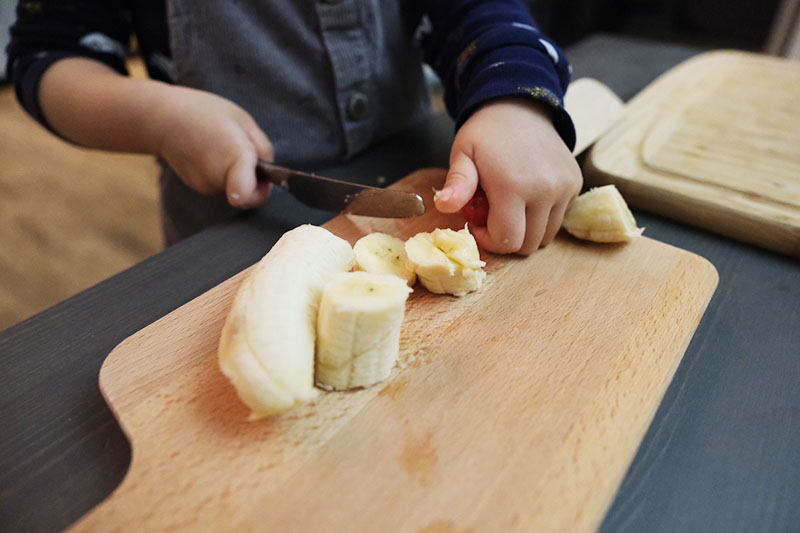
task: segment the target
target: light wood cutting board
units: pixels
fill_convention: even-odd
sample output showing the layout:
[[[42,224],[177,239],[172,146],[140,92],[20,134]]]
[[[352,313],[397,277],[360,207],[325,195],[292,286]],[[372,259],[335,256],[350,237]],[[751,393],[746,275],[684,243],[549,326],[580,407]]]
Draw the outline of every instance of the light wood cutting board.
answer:
[[[74,527],[80,531],[478,531],[590,531],[599,525],[715,288],[718,274],[711,264],[694,254],[642,237],[627,245],[596,245],[563,236],[528,258],[486,255],[488,278],[480,290],[462,298],[434,295],[417,286],[408,303],[398,366],[387,381],[362,391],[323,393],[317,402],[262,421],[247,422],[248,412],[217,367],[216,352],[220,331],[238,285],[249,272],[249,268],[122,342],[107,358],[100,373],[100,388],[132,444],[132,464],[120,487]],[[432,188],[442,186],[444,170],[428,169],[412,174],[396,186],[421,193],[430,209],[423,217],[401,220],[337,217],[325,226],[352,243],[369,231],[386,231],[403,238],[436,227],[462,227],[459,215],[444,216],[431,209]]]
[[[800,258],[800,62],[741,52],[717,51],[699,55],[664,74],[629,102],[623,118],[595,144],[586,160],[585,178],[592,185],[615,183],[631,205],[723,234],[739,240]]]

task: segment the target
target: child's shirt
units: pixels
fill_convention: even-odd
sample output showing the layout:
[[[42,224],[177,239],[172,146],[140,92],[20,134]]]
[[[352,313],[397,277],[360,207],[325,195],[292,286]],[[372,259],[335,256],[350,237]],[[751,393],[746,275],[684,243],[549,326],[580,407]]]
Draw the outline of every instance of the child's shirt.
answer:
[[[552,106],[555,127],[570,149],[574,143],[574,128],[562,105],[570,75],[568,62],[559,49],[539,32],[522,0],[456,0],[442,1],[364,0],[281,0],[232,2],[228,0],[21,0],[10,43],[8,72],[23,108],[48,128],[37,99],[40,77],[52,63],[64,57],[79,56],[97,59],[124,74],[130,34],[135,35],[151,78],[214,92],[233,101],[251,113],[274,145],[277,163],[307,169],[342,162],[380,140],[425,118],[430,112],[422,65],[424,60],[436,71],[443,83],[447,108],[459,127],[480,104],[497,97],[523,94]],[[166,220],[174,226],[172,242],[218,220],[228,212],[223,199],[202,199],[168,171],[161,181]]]

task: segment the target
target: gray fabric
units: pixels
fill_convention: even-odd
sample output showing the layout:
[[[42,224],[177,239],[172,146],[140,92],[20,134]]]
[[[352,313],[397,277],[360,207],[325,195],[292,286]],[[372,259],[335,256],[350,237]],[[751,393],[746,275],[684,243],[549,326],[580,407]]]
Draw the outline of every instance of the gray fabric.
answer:
[[[8,60],[6,48],[10,40],[9,30],[15,19],[15,2],[0,2],[0,65],[6,65]],[[0,68],[0,81],[6,80],[6,68]]]
[[[413,43],[414,21],[408,20],[401,8],[401,0],[341,0],[337,1],[281,0],[232,2],[228,0],[167,0],[172,55],[178,84],[206,90],[230,99],[252,114],[274,145],[277,163],[308,170],[344,161],[378,141],[427,117],[430,107],[421,66],[421,54]],[[162,194],[167,244],[199,230],[236,211],[226,205],[224,198],[202,198],[182,184],[169,168],[162,175]]]

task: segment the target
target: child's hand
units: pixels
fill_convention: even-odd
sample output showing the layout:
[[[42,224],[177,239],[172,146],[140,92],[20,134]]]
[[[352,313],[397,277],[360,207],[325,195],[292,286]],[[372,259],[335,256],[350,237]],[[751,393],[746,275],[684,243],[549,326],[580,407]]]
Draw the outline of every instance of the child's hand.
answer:
[[[40,83],[39,98],[43,113],[50,125],[64,137],[80,145],[96,149],[153,154],[164,159],[188,186],[200,193],[210,195],[226,193],[231,205],[244,208],[259,206],[267,201],[271,185],[256,181],[255,170],[257,158],[273,161],[273,147],[267,137],[248,113],[230,101],[207,92],[145,79],[137,79],[121,75],[103,63],[90,59],[75,57],[57,61],[45,72]]]
[[[435,197],[435,205],[439,211],[447,213],[457,212],[471,199],[479,183],[485,192],[489,203],[487,227],[469,227],[479,245],[490,252],[529,254],[552,241],[560,228],[566,209],[579,192],[582,184],[582,176],[578,164],[554,128],[546,106],[524,97],[509,97],[492,101],[479,109],[462,125],[455,138],[450,157],[450,167],[444,187]]]
[[[158,153],[188,186],[202,194],[213,195],[225,192],[229,202],[233,207],[253,208],[265,203],[269,197],[270,187],[269,183],[257,181],[255,171],[257,159],[272,161],[274,157],[274,150],[268,138],[246,111],[231,101],[207,92],[181,87],[170,87],[159,106],[160,110]]]

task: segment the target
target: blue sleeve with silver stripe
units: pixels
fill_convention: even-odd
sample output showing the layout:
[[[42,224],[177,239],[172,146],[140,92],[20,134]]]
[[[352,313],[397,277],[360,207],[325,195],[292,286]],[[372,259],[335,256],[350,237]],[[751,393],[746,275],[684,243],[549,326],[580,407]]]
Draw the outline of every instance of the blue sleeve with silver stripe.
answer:
[[[421,44],[424,50],[426,61],[439,75],[445,87],[445,103],[458,128],[481,104],[496,98],[516,95],[530,97],[546,104],[553,110],[554,125],[567,146],[572,149],[575,143],[575,133],[572,121],[563,105],[563,97],[570,80],[571,68],[563,52],[540,32],[524,2],[520,0],[432,0],[419,4],[424,14],[421,35]]]

